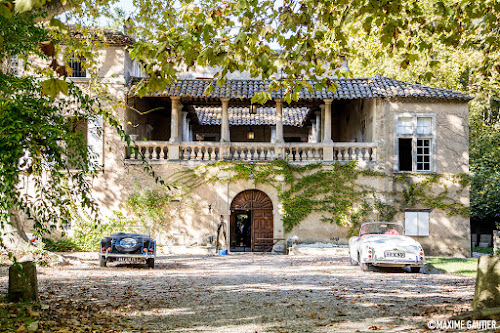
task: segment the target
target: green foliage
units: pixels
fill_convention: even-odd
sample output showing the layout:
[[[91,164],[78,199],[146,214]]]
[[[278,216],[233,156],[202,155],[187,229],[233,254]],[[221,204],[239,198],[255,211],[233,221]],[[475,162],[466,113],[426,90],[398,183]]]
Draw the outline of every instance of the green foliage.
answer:
[[[169,220],[168,211],[168,207],[171,203],[172,197],[170,194],[163,191],[155,190],[136,190],[129,198],[126,203],[127,206],[133,214],[135,224],[147,226],[154,231],[166,226]]]
[[[181,171],[173,175],[169,180],[178,188],[187,193],[207,183],[222,182],[233,182],[250,179],[251,174],[256,184],[266,184],[275,188],[282,204],[281,213],[285,231],[289,232],[314,212],[322,214],[321,221],[351,227],[351,233],[355,233],[359,224],[369,217],[376,215],[379,220],[393,221],[395,215],[402,209],[420,205],[425,207],[442,209],[450,215],[468,216],[469,208],[450,198],[446,189],[436,195],[432,194],[432,185],[439,185],[443,175],[420,175],[398,174],[390,176],[377,172],[357,169],[355,163],[324,165],[320,163],[303,166],[292,165],[283,159],[266,163],[240,163],[223,161]],[[381,177],[399,184],[408,184],[400,192],[390,193],[379,193],[373,188],[358,181],[360,177],[370,178]],[[452,177],[452,181],[460,187],[463,183],[462,177]],[[394,198],[395,204],[391,204],[382,200],[381,197]],[[425,177],[421,182],[410,183],[413,177]]]
[[[473,252],[476,252],[486,254],[493,255],[493,247],[474,247],[473,250]]]
[[[500,129],[500,123],[493,125],[484,125],[475,129],[473,135],[471,132],[471,170],[473,173],[471,189],[471,205],[472,213],[471,218],[478,221],[488,220],[498,222],[500,222]]]
[[[124,218],[120,213],[117,213],[115,219],[111,219],[107,221],[100,221],[98,222],[84,211],[73,206],[72,213],[73,220],[72,229],[73,233],[71,239],[76,248],[82,251],[97,251],[100,247],[100,241],[103,237],[108,236],[112,233],[120,231],[124,226],[129,224],[129,221]]]
[[[95,154],[88,148],[84,135],[76,129],[79,123],[86,123],[100,116],[129,145],[136,147],[125,133],[119,122],[112,117],[110,111],[101,109],[100,101],[105,99],[106,94],[98,80],[94,80],[87,87],[96,98],[92,98],[64,77],[57,77],[60,73],[55,71],[57,63],[56,58],[58,48],[57,41],[65,40],[65,52],[73,52],[86,56],[88,62],[95,65],[93,48],[101,45],[98,41],[89,43],[90,39],[67,38],[69,32],[58,19],[50,20],[51,30],[36,20],[50,19],[36,6],[45,5],[44,1],[37,4],[29,1],[15,3],[16,8],[24,8],[21,14],[10,2],[0,2],[0,111],[0,230],[8,222],[15,211],[23,211],[33,222],[33,229],[43,237],[58,225],[71,223],[74,209],[85,212],[85,223],[81,223],[81,232],[78,247],[88,249],[95,245],[95,239],[108,228],[99,224],[96,204],[91,195],[92,181],[100,172],[101,167],[95,158]],[[158,183],[164,184],[146,162],[143,155],[139,154],[145,169]],[[13,56],[25,64],[23,70],[17,74],[10,62]],[[47,67],[41,62],[33,62],[29,57],[35,56],[52,63]],[[19,185],[24,181],[29,182],[30,194]],[[33,74],[44,75],[44,80],[36,79]],[[83,28],[86,37],[91,33]]]
[[[43,241],[44,246],[43,248],[48,251],[55,252],[71,252],[78,251],[82,250],[73,242],[73,240],[65,238],[59,239],[44,238]]]

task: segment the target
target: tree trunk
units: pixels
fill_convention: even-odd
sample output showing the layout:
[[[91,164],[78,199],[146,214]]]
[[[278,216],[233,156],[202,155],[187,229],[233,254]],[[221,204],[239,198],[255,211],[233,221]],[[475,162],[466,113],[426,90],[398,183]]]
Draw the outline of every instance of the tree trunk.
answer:
[[[39,22],[44,21],[48,21],[54,17],[72,9],[74,7],[81,3],[81,1],[69,1],[67,2],[59,0],[51,0],[46,2],[41,8],[36,10],[46,14],[43,16],[38,18],[34,21]],[[65,4],[62,3],[65,2]]]
[[[12,217],[10,219],[10,223],[4,223],[3,227],[0,230],[2,239],[5,247],[9,250],[15,251],[26,248],[31,245],[30,244],[29,240],[25,233],[23,228],[23,224],[21,220],[19,212],[15,210],[11,210]]]

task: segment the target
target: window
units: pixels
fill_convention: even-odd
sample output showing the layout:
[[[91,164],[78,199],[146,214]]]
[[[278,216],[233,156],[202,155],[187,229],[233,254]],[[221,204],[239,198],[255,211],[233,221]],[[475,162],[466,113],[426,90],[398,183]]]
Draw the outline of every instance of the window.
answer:
[[[435,158],[435,116],[415,114],[410,116],[405,115],[396,117],[396,160],[398,165],[395,171],[410,172],[431,172],[435,170],[434,164]]]
[[[103,163],[103,149],[104,145],[103,138],[103,116],[94,116],[89,119],[87,126],[87,143],[89,150],[90,155],[89,160],[93,169],[102,169]]]
[[[86,77],[86,72],[83,67],[83,62],[84,64],[85,58],[82,56],[71,56],[68,65],[71,69],[71,73],[70,77]]]
[[[431,140],[427,139],[417,139],[417,171],[429,171],[431,170],[430,165],[430,148]]]
[[[103,120],[102,116],[94,116],[87,120],[79,119],[75,117],[71,117],[70,121],[73,131],[80,134],[87,146],[89,155],[88,154],[87,161],[92,169],[97,170],[101,169],[103,164]],[[76,162],[69,159],[68,162],[70,169],[74,169],[78,167]]]
[[[19,73],[19,61],[17,57],[18,56],[12,56],[7,62],[7,64],[6,69],[8,73],[14,76],[17,76]]]
[[[417,135],[430,135],[432,131],[432,118],[426,117],[417,117]]]
[[[410,236],[429,236],[429,225],[430,211],[405,211],[405,235]]]
[[[412,118],[402,117],[401,116],[398,120],[397,127],[397,133],[400,134],[412,134]]]

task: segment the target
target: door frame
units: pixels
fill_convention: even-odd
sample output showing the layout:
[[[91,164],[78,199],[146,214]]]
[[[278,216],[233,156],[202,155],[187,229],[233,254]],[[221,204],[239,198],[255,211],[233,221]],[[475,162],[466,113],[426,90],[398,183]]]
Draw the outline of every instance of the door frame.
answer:
[[[231,214],[230,217],[229,248],[231,248],[232,237],[231,226],[235,221],[236,214],[240,213],[242,211],[250,211],[251,231],[251,249],[254,253],[254,234],[256,230],[254,223],[255,212],[264,210],[267,211],[271,211],[270,217],[270,221],[274,235],[274,221],[273,206],[271,198],[263,191],[256,189],[248,189],[240,192],[235,196],[231,202],[230,210]],[[272,244],[272,241],[268,242]]]

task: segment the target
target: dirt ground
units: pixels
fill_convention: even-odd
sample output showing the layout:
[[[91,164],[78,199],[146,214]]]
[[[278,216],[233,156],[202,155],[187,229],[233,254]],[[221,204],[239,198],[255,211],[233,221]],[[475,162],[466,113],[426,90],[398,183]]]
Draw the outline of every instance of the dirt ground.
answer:
[[[251,254],[239,254],[223,256],[158,256],[155,269],[149,269],[139,265],[109,264],[107,268],[98,268],[97,253],[72,254],[81,264],[58,267],[38,267],[38,277],[41,299],[44,309],[41,313],[39,331],[50,332],[294,332],[427,332],[426,323],[431,319],[444,319],[469,308],[474,292],[474,279],[444,274],[414,274],[398,270],[362,272],[358,266],[350,266],[347,258],[335,258],[323,256],[294,256]],[[0,293],[6,295],[8,283],[6,267],[0,268]]]

